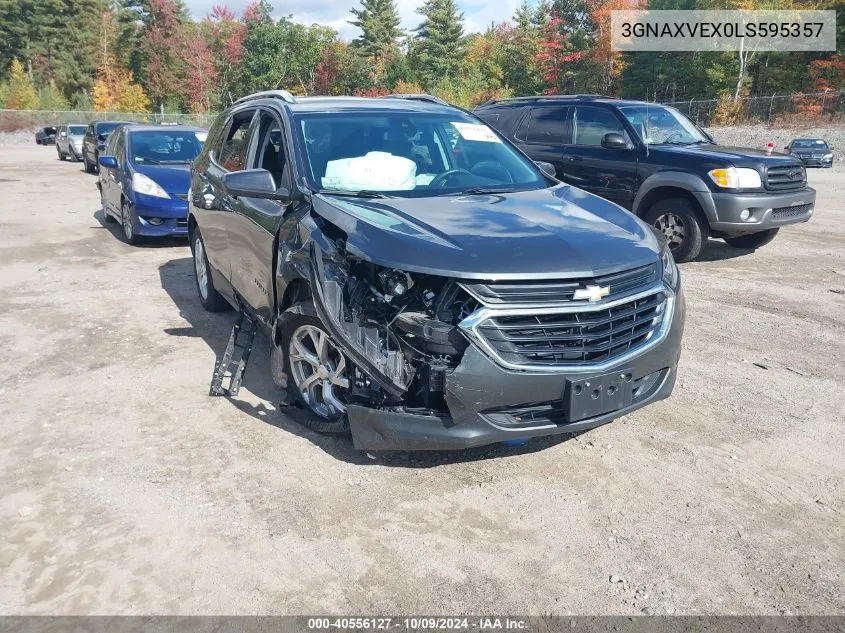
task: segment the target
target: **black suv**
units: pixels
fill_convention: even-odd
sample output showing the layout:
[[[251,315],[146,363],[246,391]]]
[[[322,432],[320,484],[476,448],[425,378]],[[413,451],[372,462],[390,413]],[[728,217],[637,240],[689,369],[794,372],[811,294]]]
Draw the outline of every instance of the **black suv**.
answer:
[[[793,157],[751,149],[715,145],[713,139],[677,110],[657,104],[584,95],[517,98],[491,101],[475,109],[475,114],[509,138],[531,158],[553,164],[559,179],[612,201],[638,215],[664,234],[677,261],[691,261],[699,255],[709,236],[723,238],[731,247],[758,249],[772,240],[782,225],[808,221],[814,211],[815,191],[807,185],[805,168]]]
[[[82,159],[86,173],[94,173],[98,167],[98,161],[100,152],[104,150],[109,133],[116,128],[122,125],[128,125],[132,123],[121,121],[100,121],[90,123],[87,128],[83,139],[82,150]]]
[[[303,406],[307,426],[322,432],[351,432],[357,448],[386,450],[459,448],[592,428],[670,395],[674,385],[684,319],[684,304],[678,269],[661,237],[636,217],[597,196],[553,180],[502,137],[470,113],[423,97],[379,99],[332,97],[295,98],[282,90],[245,97],[217,118],[192,169],[189,228],[200,301],[211,312],[235,306],[250,323],[260,322],[271,337],[271,371],[287,402]]]

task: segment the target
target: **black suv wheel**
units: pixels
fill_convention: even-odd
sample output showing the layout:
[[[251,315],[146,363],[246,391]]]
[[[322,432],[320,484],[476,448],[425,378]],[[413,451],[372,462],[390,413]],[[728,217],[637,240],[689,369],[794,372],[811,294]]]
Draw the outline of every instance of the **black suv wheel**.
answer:
[[[686,198],[667,198],[657,202],[650,207],[643,217],[645,221],[653,226],[664,235],[676,262],[685,262],[693,260],[700,254],[709,234],[709,226],[694,203]]]
[[[191,247],[194,263],[196,284],[200,300],[204,308],[210,312],[222,312],[229,309],[229,304],[215,289],[210,267],[206,254],[204,242],[199,229],[195,228],[191,234]]]

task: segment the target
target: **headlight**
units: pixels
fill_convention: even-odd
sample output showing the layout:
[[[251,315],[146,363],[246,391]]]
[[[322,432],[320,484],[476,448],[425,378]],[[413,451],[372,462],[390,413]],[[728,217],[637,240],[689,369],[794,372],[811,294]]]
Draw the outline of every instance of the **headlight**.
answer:
[[[132,182],[132,187],[136,193],[157,197],[166,198],[170,197],[164,189],[160,185],[150,178],[143,174],[137,172],[133,175]]]
[[[661,253],[662,277],[665,284],[670,288],[675,289],[679,281],[680,273],[668,245],[664,244]]]
[[[828,160],[833,158],[833,154],[831,153],[827,153],[829,154],[825,154],[824,157],[825,160]]]
[[[711,170],[708,174],[711,179],[717,186],[725,188],[760,188],[762,185],[760,175],[755,169],[730,167]]]

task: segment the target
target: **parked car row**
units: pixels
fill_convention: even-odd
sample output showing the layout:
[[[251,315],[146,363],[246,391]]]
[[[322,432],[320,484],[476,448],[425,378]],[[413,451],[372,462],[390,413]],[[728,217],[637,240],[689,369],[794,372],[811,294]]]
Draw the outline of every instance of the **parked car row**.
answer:
[[[737,247],[756,248],[771,240],[781,226],[810,219],[816,196],[797,157],[716,145],[708,135],[676,110],[664,106],[583,95],[494,100],[469,113],[427,95],[397,95],[385,98],[297,97],[279,89],[244,97],[219,115],[209,130],[103,122],[89,125],[81,142],[60,130],[57,151],[99,166],[98,184],[107,221],[119,221],[124,239],[133,244],[145,236],[188,235],[199,301],[209,311],[239,311],[224,358],[215,366],[211,395],[237,394],[256,328],[264,328],[272,345],[270,370],[286,404],[297,404],[309,413],[301,421],[318,432],[351,433],[356,448],[371,450],[452,449],[590,429],[670,396],[675,383],[685,316],[684,296],[677,262],[696,258],[711,235]]]

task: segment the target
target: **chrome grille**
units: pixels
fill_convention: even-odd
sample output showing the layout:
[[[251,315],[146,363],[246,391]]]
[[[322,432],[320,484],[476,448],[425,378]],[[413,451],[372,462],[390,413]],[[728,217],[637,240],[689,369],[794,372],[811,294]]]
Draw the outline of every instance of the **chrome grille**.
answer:
[[[565,280],[500,282],[484,283],[463,283],[464,288],[483,303],[490,306],[507,305],[530,305],[572,302],[575,291],[588,285],[605,287],[609,289],[608,299],[624,296],[634,290],[652,285],[658,281],[660,272],[658,263],[648,265],[620,272],[585,279]]]
[[[766,169],[766,188],[772,190],[782,190],[795,189],[803,187],[806,181],[805,171],[802,165],[794,165],[771,166]]]
[[[494,311],[476,326],[476,334],[507,364],[518,366],[539,366],[576,365],[598,363],[614,359],[645,344],[660,328],[666,311],[667,295],[662,290],[657,292],[615,304],[611,307],[586,307],[582,310],[533,315],[513,314],[496,315]]]

